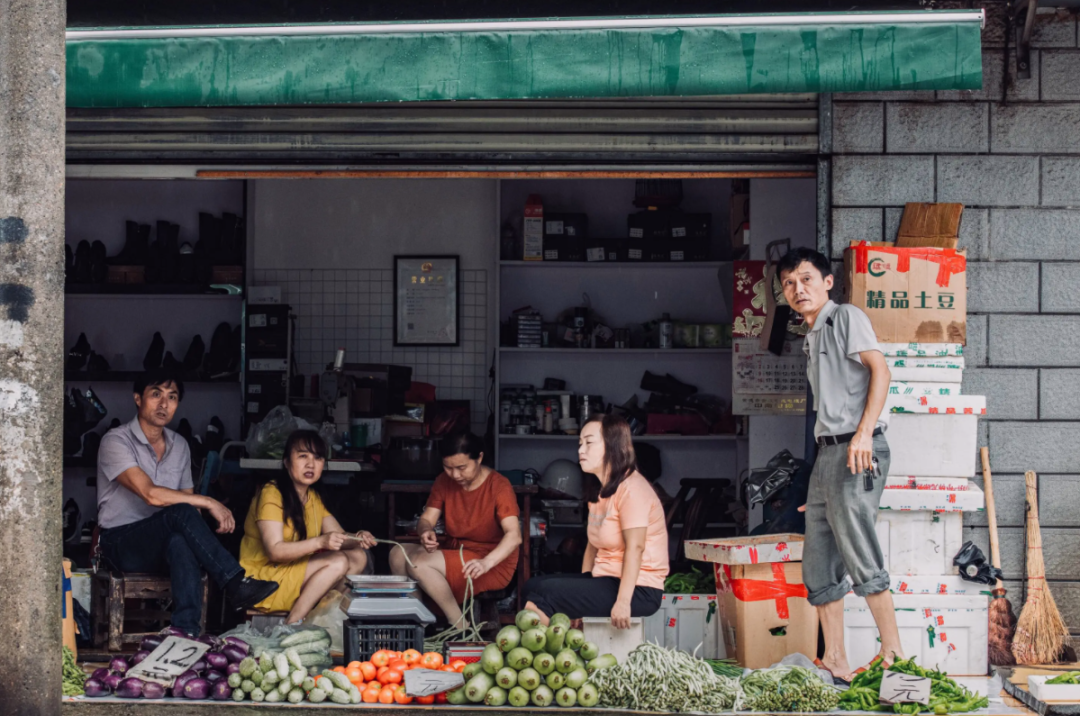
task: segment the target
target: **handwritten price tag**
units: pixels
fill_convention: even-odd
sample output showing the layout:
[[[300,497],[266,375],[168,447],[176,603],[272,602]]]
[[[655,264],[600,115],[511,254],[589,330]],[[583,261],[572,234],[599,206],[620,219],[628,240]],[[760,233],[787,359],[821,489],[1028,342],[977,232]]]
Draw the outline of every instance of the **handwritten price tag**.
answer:
[[[931,679],[886,670],[883,674],[880,690],[880,702],[889,704],[902,703],[911,703],[928,704],[930,699]]]
[[[189,639],[169,635],[148,657],[128,671],[127,675],[159,683],[170,688],[175,678],[199,661],[209,649],[208,645]]]
[[[404,676],[406,695],[414,697],[421,697],[445,692],[465,685],[463,674],[457,673],[444,672],[428,669],[413,669],[405,672]]]

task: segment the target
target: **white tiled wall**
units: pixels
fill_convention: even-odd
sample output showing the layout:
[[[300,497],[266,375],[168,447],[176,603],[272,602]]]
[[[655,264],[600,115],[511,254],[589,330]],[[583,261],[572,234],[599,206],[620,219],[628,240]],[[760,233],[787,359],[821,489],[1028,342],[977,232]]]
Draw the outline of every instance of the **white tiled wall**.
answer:
[[[275,285],[281,288],[283,301],[291,306],[297,316],[294,352],[299,372],[307,376],[322,372],[340,347],[346,349],[346,362],[392,363],[413,367],[413,380],[436,385],[438,399],[470,400],[474,433],[483,434],[487,417],[488,373],[491,361],[487,338],[487,270],[462,270],[460,347],[395,347],[393,343],[393,287],[392,268],[351,270],[255,270],[254,285]]]

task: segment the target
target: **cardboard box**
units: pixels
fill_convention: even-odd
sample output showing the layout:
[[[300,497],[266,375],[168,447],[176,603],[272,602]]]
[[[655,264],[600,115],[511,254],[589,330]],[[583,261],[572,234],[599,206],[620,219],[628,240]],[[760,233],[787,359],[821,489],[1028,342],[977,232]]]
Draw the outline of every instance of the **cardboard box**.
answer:
[[[727,657],[721,634],[718,594],[663,594],[660,609],[650,617],[644,618],[644,640],[671,649],[685,652],[706,659],[723,659]]]
[[[895,244],[900,247],[935,247],[955,249],[958,243],[958,234],[964,205],[957,203],[918,203],[910,202],[905,205]]]
[[[976,473],[976,463],[978,416],[973,414],[949,414],[923,415],[901,413],[890,415],[886,437],[890,446],[891,458],[888,474],[903,476],[956,477],[973,477]]]
[[[544,215],[543,257],[545,261],[586,261],[586,247],[588,240],[588,215],[581,213],[557,213],[551,212]]]
[[[878,507],[882,510],[950,512],[981,512],[985,506],[984,493],[975,485],[968,485],[964,490],[885,489]]]
[[[783,534],[717,539],[688,540],[684,542],[684,548],[687,559],[732,565],[798,561],[802,559],[804,540],[803,534]]]
[[[964,356],[963,345],[954,343],[879,343],[883,354],[888,357],[960,357]]]
[[[903,396],[890,393],[886,400],[885,410],[891,413],[926,414],[961,414],[982,416],[986,415],[986,396],[973,395],[957,396]]]
[[[812,659],[817,656],[818,622],[816,609],[808,603],[802,579],[801,562],[775,562],[770,564],[733,565],[714,564],[720,606],[721,626],[725,653],[746,668],[765,668],[794,653],[801,653]]]
[[[914,657],[921,667],[946,671],[951,676],[986,676],[988,665],[988,598],[983,595],[894,595],[893,599],[903,648],[907,656]],[[845,645],[850,663],[866,664],[877,655],[880,645],[874,620],[864,599],[849,594],[844,600]]]
[[[898,476],[888,476],[885,489],[937,490],[958,491],[967,490],[971,485],[970,480],[966,478]]]
[[[892,577],[906,575],[928,576],[957,575],[959,570],[952,563],[952,559],[959,551],[963,543],[963,518],[960,512],[915,512],[884,509],[879,511],[875,530],[883,553],[885,569]]]
[[[932,248],[900,248],[891,244],[864,242],[854,242],[845,252],[846,300],[866,312],[881,343],[953,343],[966,344],[966,256],[963,250]]]
[[[906,396],[961,396],[961,383],[912,382],[895,380],[890,383],[889,395]]]
[[[523,254],[522,259],[526,261],[538,261],[543,260],[544,238],[544,210],[541,196],[537,194],[528,195],[524,212],[523,227]]]

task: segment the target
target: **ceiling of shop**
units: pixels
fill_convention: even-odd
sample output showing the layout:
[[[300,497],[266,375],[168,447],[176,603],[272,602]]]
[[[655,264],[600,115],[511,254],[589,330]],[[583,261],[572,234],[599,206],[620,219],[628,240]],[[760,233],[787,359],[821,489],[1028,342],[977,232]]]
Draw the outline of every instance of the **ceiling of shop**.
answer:
[[[395,21],[508,18],[613,16],[654,14],[659,10],[655,0],[548,0],[543,3],[527,0],[406,1],[393,3],[349,0],[187,0],[181,3],[156,0],[68,0],[68,27],[277,23]],[[926,0],[765,0],[671,0],[662,7],[665,14],[708,14],[908,9],[927,9]]]

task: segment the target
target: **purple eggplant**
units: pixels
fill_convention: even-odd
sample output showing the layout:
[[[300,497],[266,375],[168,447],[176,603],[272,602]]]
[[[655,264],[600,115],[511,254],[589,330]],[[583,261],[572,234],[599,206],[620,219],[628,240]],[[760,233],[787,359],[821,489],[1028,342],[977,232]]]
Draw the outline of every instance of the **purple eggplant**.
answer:
[[[124,657],[118,656],[112,658],[109,663],[109,668],[114,674],[124,675],[127,671],[129,667],[128,661]]]
[[[240,668],[238,662],[232,662],[234,663],[229,663],[225,671],[226,677],[234,673],[238,673]]]
[[[211,696],[213,700],[225,701],[231,699],[233,690],[224,679],[213,684],[211,691]]]
[[[181,629],[171,626],[160,632],[164,637],[171,636],[175,636],[183,638],[191,638],[189,634]]]
[[[155,682],[147,681],[143,683],[142,692],[143,698],[150,699],[160,699],[165,697],[165,687]]]
[[[109,695],[109,690],[102,680],[92,677],[84,683],[85,696],[93,698],[100,697]]]
[[[191,666],[191,670],[195,671],[201,674],[209,668],[208,663],[205,658],[202,658],[197,661]]]
[[[218,681],[226,678],[223,672],[211,669],[209,669],[204,673],[203,678],[212,684]]]
[[[224,638],[225,644],[237,647],[242,650],[246,656],[250,651],[250,645],[246,642],[236,637],[230,636]]]
[[[224,654],[216,653],[207,653],[204,658],[206,661],[210,669],[222,671],[228,667],[229,659]]]
[[[131,665],[133,666],[138,664],[145,660],[149,656],[151,652],[146,650],[141,650],[131,657]]]
[[[140,650],[152,651],[158,647],[164,641],[164,637],[157,635],[148,635],[141,640],[140,645]]]
[[[130,677],[122,680],[115,691],[116,696],[123,698],[139,698],[142,696],[144,683],[140,678]]]
[[[123,676],[111,672],[103,681],[107,689],[111,692],[115,692],[119,685],[123,679]]]
[[[222,653],[230,662],[237,663],[241,662],[246,657],[248,652],[234,645],[231,644],[226,646],[222,649]]]
[[[103,667],[95,670],[90,677],[104,683],[104,680],[110,673],[108,669]]]
[[[196,678],[188,681],[183,688],[183,695],[187,698],[197,700],[207,699],[210,695],[211,685],[207,680],[200,678]]]
[[[187,682],[199,676],[195,671],[189,669],[174,679],[173,687],[174,695],[178,696],[182,694],[182,691]]]

